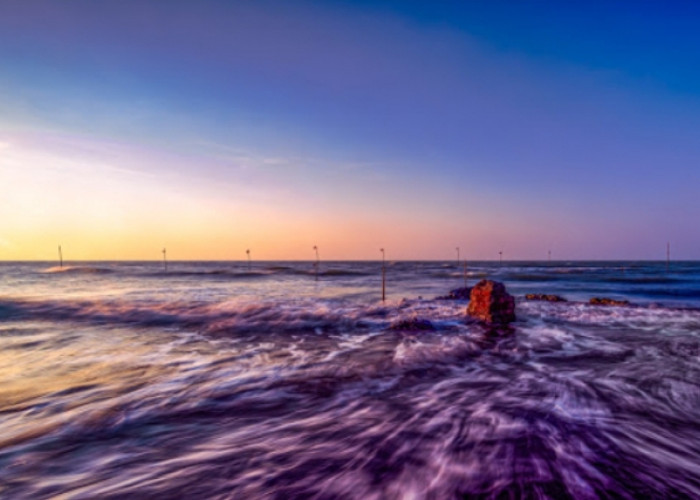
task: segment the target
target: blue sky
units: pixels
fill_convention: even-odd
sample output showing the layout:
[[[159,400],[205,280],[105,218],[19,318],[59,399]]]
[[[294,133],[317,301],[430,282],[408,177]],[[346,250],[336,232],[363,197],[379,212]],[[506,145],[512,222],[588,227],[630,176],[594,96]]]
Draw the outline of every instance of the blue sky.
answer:
[[[0,250],[8,258],[41,258],[50,239],[68,240],[86,258],[148,258],[152,249],[171,243],[187,258],[237,258],[251,244],[263,258],[306,258],[310,245],[319,244],[333,258],[376,258],[377,247],[387,247],[395,258],[451,258],[457,244],[473,259],[496,258],[500,248],[511,258],[540,259],[551,249],[556,259],[663,258],[669,240],[676,258],[700,258],[700,233],[694,230],[700,210],[700,29],[700,7],[687,2],[330,2],[3,1],[0,5],[0,145],[0,193],[10,200],[0,212]],[[50,172],[71,182],[37,188],[31,181]]]

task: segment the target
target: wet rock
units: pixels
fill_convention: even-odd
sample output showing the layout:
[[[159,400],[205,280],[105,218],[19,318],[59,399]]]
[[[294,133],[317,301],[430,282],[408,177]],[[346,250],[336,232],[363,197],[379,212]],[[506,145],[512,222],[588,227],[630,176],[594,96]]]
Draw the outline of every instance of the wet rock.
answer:
[[[436,329],[434,325],[428,320],[415,317],[407,319],[401,319],[394,322],[390,325],[389,329],[399,331],[435,331]]]
[[[436,300],[470,300],[470,296],[472,288],[470,287],[461,287],[451,290],[446,296],[440,296],[436,297]]]
[[[607,298],[594,297],[590,299],[589,303],[592,305],[618,306],[626,306],[630,304],[628,300],[618,300]]]
[[[503,325],[511,322],[515,320],[514,307],[515,309],[515,302],[513,296],[507,293],[505,287],[502,283],[490,280],[482,280],[472,288],[467,313],[471,316],[489,324],[498,324]]]
[[[568,300],[558,295],[550,294],[534,294],[525,294],[525,300],[536,301],[560,302],[565,302]]]

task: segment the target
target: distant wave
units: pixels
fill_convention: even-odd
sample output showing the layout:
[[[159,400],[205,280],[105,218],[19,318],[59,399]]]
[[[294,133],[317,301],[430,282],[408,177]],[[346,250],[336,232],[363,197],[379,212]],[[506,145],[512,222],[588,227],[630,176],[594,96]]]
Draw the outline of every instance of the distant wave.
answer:
[[[219,302],[215,303],[174,301],[152,304],[115,300],[96,301],[92,300],[40,300],[20,299],[0,299],[0,319],[24,319],[58,321],[72,321],[144,327],[178,327],[186,329],[193,328],[205,333],[231,333],[262,332],[267,333],[297,331],[319,332],[344,331],[376,324],[372,306],[357,308],[331,308],[327,304],[312,302],[291,302],[287,303],[267,302],[246,303],[236,302]]]
[[[375,273],[362,272],[358,271],[343,270],[335,269],[329,269],[324,271],[320,271],[319,274],[321,276],[368,276],[374,274],[379,274],[379,272]]]
[[[54,266],[40,271],[41,273],[48,274],[62,273],[73,274],[90,274],[111,273],[115,271],[109,268],[89,266]]]
[[[158,278],[179,277],[200,277],[204,278],[208,277],[237,278],[249,278],[269,276],[272,273],[265,271],[244,271],[222,270],[194,271],[185,271],[174,270],[170,271],[162,271],[149,273],[145,276]]]
[[[314,269],[297,269],[289,268],[282,274],[315,276],[317,274],[320,276],[334,277],[351,276],[366,276],[377,275],[381,274],[379,269],[376,273],[358,271],[334,269],[319,270],[318,274]]]

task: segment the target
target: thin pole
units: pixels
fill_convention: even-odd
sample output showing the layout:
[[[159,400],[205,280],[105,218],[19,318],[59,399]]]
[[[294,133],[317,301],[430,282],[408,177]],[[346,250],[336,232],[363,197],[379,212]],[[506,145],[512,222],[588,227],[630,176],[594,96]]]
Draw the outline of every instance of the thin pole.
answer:
[[[503,251],[501,251],[503,250],[499,251],[499,262],[501,266],[502,264],[502,257]]]
[[[63,263],[62,250],[60,245],[58,246],[59,262],[59,267],[61,268],[63,267]]]
[[[318,281],[318,277],[319,271],[320,261],[318,247],[315,245],[312,247],[316,254],[315,273],[315,277],[316,281]]]
[[[459,267],[460,261],[460,248],[458,247],[456,247],[457,259],[457,267]]]
[[[163,259],[164,271],[167,272],[167,259],[166,250],[164,247],[162,251],[163,255]]]
[[[551,250],[548,250],[548,261],[551,262]]]
[[[386,275],[385,256],[385,252],[384,248],[381,248],[380,250],[382,254],[382,301],[385,302],[386,296]]]
[[[248,260],[248,266],[249,272],[251,269],[251,262],[250,249],[247,249],[246,252]]]
[[[666,264],[667,272],[669,271],[670,267],[670,242],[667,242],[667,250],[666,254],[667,254]]]
[[[467,286],[467,264],[466,259],[463,264],[463,269],[464,285],[465,289]]]

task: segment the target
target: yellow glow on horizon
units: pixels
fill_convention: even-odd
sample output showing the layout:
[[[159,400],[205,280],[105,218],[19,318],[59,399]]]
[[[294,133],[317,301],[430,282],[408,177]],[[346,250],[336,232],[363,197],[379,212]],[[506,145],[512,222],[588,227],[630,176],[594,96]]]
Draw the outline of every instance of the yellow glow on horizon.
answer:
[[[386,247],[388,259],[453,259],[454,246],[462,246],[464,258],[493,258],[504,243],[500,235],[504,231],[525,243],[534,236],[492,211],[487,219],[465,213],[446,213],[444,206],[399,192],[383,196],[372,183],[361,184],[362,179],[349,178],[358,185],[351,196],[344,197],[342,179],[329,186],[313,186],[320,196],[311,200],[270,173],[262,172],[261,178],[240,180],[234,172],[223,182],[208,177],[204,168],[201,175],[193,176],[191,164],[177,165],[188,158],[162,156],[103,143],[57,142],[50,137],[0,137],[0,256],[0,260],[56,260],[58,244],[62,246],[65,260],[160,260],[162,247],[167,247],[170,260],[244,260],[248,248],[254,260],[313,260],[312,246],[318,244],[323,260],[380,259],[379,248]],[[424,186],[417,186],[421,195],[426,193]],[[178,168],[191,174],[178,175]]]

